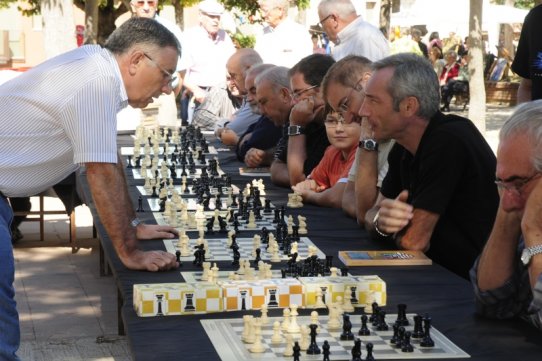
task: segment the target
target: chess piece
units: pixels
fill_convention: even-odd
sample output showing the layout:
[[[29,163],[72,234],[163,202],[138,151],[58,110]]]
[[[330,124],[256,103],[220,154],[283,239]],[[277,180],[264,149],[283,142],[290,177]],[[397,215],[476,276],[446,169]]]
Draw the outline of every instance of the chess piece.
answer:
[[[335,304],[330,304],[329,308],[328,321],[327,328],[330,330],[335,330],[340,329],[340,323],[339,318],[338,311]]]
[[[373,343],[369,342],[366,345],[367,357],[366,355],[365,361],[375,361],[375,359],[373,355]]]
[[[400,326],[408,326],[409,324],[409,322],[406,316],[406,311],[407,305],[405,304],[399,304],[397,305],[398,311],[396,322],[394,323]]]
[[[261,324],[264,325],[268,324],[269,321],[268,316],[268,312],[267,305],[263,304],[261,307],[261,314],[260,321],[261,319]]]
[[[413,352],[413,347],[410,341],[411,337],[411,333],[412,332],[409,331],[405,332],[404,337],[402,344],[401,351],[404,352]]]
[[[299,215],[298,216],[298,234],[303,235],[307,234],[306,221],[306,217]]]
[[[302,351],[307,351],[308,348],[310,344],[310,334],[309,336],[310,331],[306,325],[302,325],[300,328],[300,341],[299,345]]]
[[[329,356],[331,352],[330,351],[330,346],[328,341],[326,340],[325,340],[322,346],[323,361],[330,361],[330,360]]]
[[[358,330],[358,335],[363,336],[365,336],[370,335],[370,331],[367,325],[367,321],[368,319],[367,315],[363,314],[361,317],[361,327],[359,331]]]
[[[348,286],[347,285],[346,290],[344,293],[342,308],[345,312],[354,312],[354,308],[351,302],[351,296],[352,290],[350,286]]]
[[[361,341],[358,337],[354,342],[354,346],[351,351],[352,359],[350,360],[355,361],[362,361],[361,354],[362,356],[361,345]]]
[[[280,323],[279,321],[275,321],[273,324],[273,334],[271,338],[271,344],[278,344],[283,342],[283,337],[282,339],[280,328],[281,328]]]
[[[293,348],[293,361],[300,361],[301,349],[297,340],[296,342],[295,340]]]
[[[266,350],[262,343],[261,336],[261,331],[262,333],[261,327],[261,323],[260,319],[257,318],[253,320],[254,330],[254,335],[255,339],[253,345],[249,349],[250,352],[255,353],[262,353]]]
[[[318,327],[317,331],[319,331],[320,324],[319,319],[319,315],[317,311],[312,311],[310,315],[310,323],[312,324],[316,324]]]
[[[323,302],[323,298],[322,289],[319,287],[317,287],[316,292],[316,301],[314,307],[315,308],[322,309],[320,308],[325,308],[327,307],[325,303]]]
[[[202,281],[208,281],[209,277],[210,270],[211,266],[211,263],[209,262],[204,262],[202,263],[203,271],[201,278]]]
[[[431,323],[431,319],[430,317],[426,315],[423,319],[424,327],[424,335],[421,341],[420,342],[420,346],[425,347],[434,347],[434,342],[431,337],[430,334]]]
[[[289,356],[293,356],[293,337],[291,334],[287,334],[285,335],[286,341],[286,343],[283,355],[289,357]]]
[[[290,309],[288,308],[284,308],[283,311],[283,321],[281,325],[281,330],[284,332],[288,332],[288,330],[290,322]]]
[[[352,328],[352,324],[350,320],[350,316],[349,315],[345,313],[343,316],[343,331],[341,335],[340,334],[340,339],[344,341],[345,340],[353,340],[354,336],[351,330]]]
[[[420,315],[416,315],[413,317],[414,321],[414,329],[412,333],[412,338],[415,339],[419,339],[423,337],[424,335],[423,329],[422,326],[422,316]]]
[[[300,327],[297,322],[298,310],[297,312],[298,305],[292,304],[290,306],[290,322],[288,328],[288,333],[299,333],[300,331]]]
[[[307,350],[307,354],[312,355],[321,353],[321,351],[316,342],[317,330],[318,325],[312,324],[310,326],[309,324],[310,332],[310,344],[308,349]]]
[[[243,331],[241,336],[241,340],[244,342],[245,342],[249,335],[251,330],[250,327],[251,319],[254,317],[251,315],[243,315],[243,322],[244,326]]]

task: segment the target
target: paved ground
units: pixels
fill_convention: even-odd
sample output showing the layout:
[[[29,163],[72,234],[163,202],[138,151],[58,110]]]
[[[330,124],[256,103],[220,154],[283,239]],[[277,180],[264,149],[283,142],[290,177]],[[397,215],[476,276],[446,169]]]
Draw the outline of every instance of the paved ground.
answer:
[[[24,222],[20,228],[26,237],[15,246],[16,272],[16,295],[20,314],[22,343],[19,354],[22,360],[88,361],[93,360],[108,361],[115,360],[122,361],[132,359],[125,338],[117,335],[116,302],[116,291],[112,277],[99,277],[97,240],[91,238],[91,230],[92,220],[87,208],[83,206],[76,209],[76,221],[78,228],[77,247],[72,248],[68,242],[68,225],[65,216],[51,216],[46,225],[46,241],[40,242],[37,222]],[[511,108],[489,104],[486,123],[487,130],[486,137],[492,148],[496,150],[498,131],[506,118],[511,112]],[[56,199],[47,197],[46,208],[51,209],[61,208],[61,203]],[[451,111],[466,116],[466,114],[452,104]]]

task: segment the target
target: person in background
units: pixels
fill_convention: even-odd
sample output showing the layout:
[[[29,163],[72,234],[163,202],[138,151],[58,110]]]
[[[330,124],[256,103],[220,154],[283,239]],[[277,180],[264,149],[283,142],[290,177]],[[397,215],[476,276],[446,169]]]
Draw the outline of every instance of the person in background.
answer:
[[[412,39],[413,40],[418,43],[418,45],[423,56],[427,58],[429,57],[427,45],[422,41],[422,33],[419,29],[415,28],[414,27],[411,31],[411,35]]]
[[[530,10],[526,17],[525,17],[516,53],[511,68],[521,79],[517,94],[517,98],[519,103],[542,98],[542,63],[540,60],[540,55],[542,51],[542,42],[539,31],[540,18],[542,20],[542,5],[538,5]]]
[[[288,13],[290,3],[289,0],[259,0],[258,3],[262,17],[266,24],[262,33],[257,36],[254,49],[261,55],[263,62],[290,68],[302,58],[312,53],[312,43],[309,32],[305,27],[289,18]]]
[[[224,6],[214,0],[204,0],[198,4],[199,14],[199,25],[185,31],[183,38],[183,53],[179,66],[183,80],[184,89],[181,100],[181,117],[184,123],[191,121],[193,109],[204,101],[210,88],[226,80],[226,63],[228,59],[236,50],[231,39],[227,33],[219,27],[221,16],[224,12]]]
[[[439,82],[441,90],[441,94],[445,94],[445,88],[450,81],[456,79],[459,75],[459,71],[460,67],[457,61],[457,53],[452,50],[446,53],[445,60],[446,62],[439,77]],[[443,104],[440,111],[449,111],[449,104],[444,103],[447,99],[442,98]]]
[[[470,275],[476,297],[477,312],[483,316],[498,319],[522,318],[542,330],[542,183],[540,179],[542,174],[542,99],[519,105],[500,130],[497,157],[496,182],[500,192],[500,202],[494,226],[482,253],[471,270]]]
[[[355,8],[350,0],[322,0],[318,6],[319,25],[322,27],[329,38],[335,45],[331,54],[335,60],[339,60],[348,55],[354,55],[363,56],[373,61],[381,59],[389,54],[389,46],[387,40],[378,28],[363,20],[361,16],[358,16]]]

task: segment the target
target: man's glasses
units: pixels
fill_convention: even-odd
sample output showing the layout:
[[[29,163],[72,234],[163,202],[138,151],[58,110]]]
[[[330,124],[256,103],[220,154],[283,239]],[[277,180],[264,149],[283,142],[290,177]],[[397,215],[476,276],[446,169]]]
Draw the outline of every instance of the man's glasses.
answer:
[[[294,91],[291,94],[293,100],[298,100],[301,96],[303,94],[310,90],[318,87],[318,85],[314,85],[306,88]]]
[[[137,0],[139,1],[134,1],[135,5],[135,6],[139,8],[145,6],[143,5],[148,4],[148,6],[152,7],[156,6],[156,1],[152,0]]]
[[[177,79],[177,75],[171,73],[162,67],[147,54],[143,53],[146,58],[150,61],[163,73],[164,77],[164,79],[167,79],[167,82],[170,87],[173,88],[173,84]]]
[[[508,191],[513,193],[516,195],[521,195],[523,189],[527,184],[541,175],[542,174],[538,172],[529,177],[519,178],[512,181],[495,180],[495,183],[499,189]]]
[[[321,27],[323,27],[323,23],[329,19],[329,18],[333,16],[333,14],[329,14],[329,15],[325,17],[316,24],[319,25]]]
[[[342,99],[337,106],[338,110],[333,112],[329,113],[325,121],[326,126],[331,127],[336,127],[339,122],[344,126],[352,124],[361,124],[361,118],[356,114],[351,114],[350,110],[351,102],[351,95],[354,90],[359,92],[364,90],[362,86],[361,87],[361,82],[364,78],[360,78],[350,90],[347,96]]]

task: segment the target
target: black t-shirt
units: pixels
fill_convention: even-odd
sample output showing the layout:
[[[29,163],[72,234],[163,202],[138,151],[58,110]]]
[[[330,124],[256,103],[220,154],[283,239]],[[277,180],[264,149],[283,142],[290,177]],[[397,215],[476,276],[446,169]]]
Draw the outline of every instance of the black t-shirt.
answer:
[[[431,259],[468,280],[468,272],[486,242],[493,225],[499,201],[499,197],[495,183],[496,159],[491,149],[481,134],[471,121],[465,118],[438,112],[431,120],[423,135],[417,150],[414,156],[399,144],[395,144],[388,157],[389,169],[380,191],[386,198],[395,198],[404,189],[410,190],[408,202],[416,208],[432,212],[440,215],[430,240],[430,247],[427,254]]]
[[[542,99],[542,36],[539,35],[542,33],[542,4],[532,9],[525,18],[515,57],[512,66],[512,70],[517,74],[523,78],[532,80],[532,100]]]
[[[312,170],[316,167],[322,158],[328,146],[330,145],[324,124],[316,122],[310,122],[305,129],[306,141],[306,149],[307,157],[304,163],[304,173],[306,176],[310,174]],[[289,137],[287,134],[287,130],[290,124],[288,123],[284,125],[282,138],[279,141],[277,145],[274,157],[282,162],[287,163],[288,141]]]

